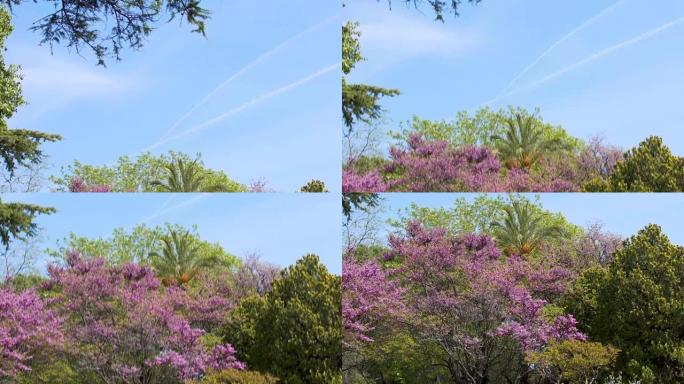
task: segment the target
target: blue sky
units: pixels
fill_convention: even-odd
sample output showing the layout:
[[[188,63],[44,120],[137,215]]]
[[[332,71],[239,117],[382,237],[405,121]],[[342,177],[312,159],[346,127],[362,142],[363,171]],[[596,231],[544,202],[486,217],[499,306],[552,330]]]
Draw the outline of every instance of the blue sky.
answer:
[[[562,213],[570,222],[582,226],[598,222],[604,224],[604,229],[626,237],[634,235],[638,230],[651,223],[660,225],[673,243],[684,245],[684,232],[681,227],[681,214],[684,210],[684,194],[653,193],[647,194],[631,193],[627,194],[613,193],[546,193],[544,194],[524,194],[531,199],[539,195],[542,206],[548,210]],[[456,199],[464,197],[471,202],[478,194],[438,193],[395,193],[393,194],[383,194],[383,216],[387,218],[396,218],[399,212],[408,207],[414,202],[419,206],[436,208],[440,207],[451,208]],[[501,194],[488,194],[493,197]]]
[[[262,260],[286,267],[308,253],[317,253],[330,271],[337,274],[341,273],[341,223],[340,196],[335,194],[298,194],[290,193],[238,194],[227,195],[223,194],[59,194],[39,193],[35,194],[8,194],[1,197],[4,203],[16,201],[54,207],[59,211],[52,215],[38,217],[37,222],[42,229],[45,247],[52,247],[60,240],[73,232],[80,236],[95,237],[107,237],[118,227],[132,228],[140,222],[152,226],[173,223],[189,227],[196,223],[201,238],[213,242],[219,242],[228,251],[239,256],[244,256],[256,251],[261,254]],[[42,269],[48,260],[44,258],[36,264]]]
[[[340,67],[340,34],[341,12],[337,2],[298,0],[281,1],[276,0],[202,0],[202,4],[212,11],[205,39],[177,21],[158,25],[141,51],[124,50],[122,63],[110,60],[107,68],[100,68],[87,50],[81,55],[57,45],[52,56],[49,46],[39,46],[40,36],[28,30],[32,23],[51,9],[49,2],[26,2],[14,10],[15,31],[7,42],[6,62],[23,65],[24,95],[31,104],[20,109],[10,126],[63,134],[65,141],[45,146],[53,172],[76,159],[89,164],[109,164],[121,155],[133,155],[153,146],[155,154],[172,150],[194,154],[201,151],[207,167],[224,170],[240,183],[263,177],[276,191],[294,191],[313,178],[321,179],[333,190],[340,190]],[[170,141],[154,146],[175,125]],[[178,124],[182,117],[210,94],[209,98]],[[236,74],[240,75],[212,94],[213,90]]]
[[[343,18],[361,23],[363,53],[367,61],[360,64],[350,78],[354,81],[400,89],[403,95],[383,102],[388,110],[389,129],[415,115],[430,119],[453,119],[458,110],[473,110],[485,104],[498,109],[509,104],[533,109],[538,106],[545,121],[562,125],[574,136],[585,138],[595,135],[604,136],[608,142],[627,148],[634,146],[649,135],[660,135],[675,154],[684,155],[684,111],[681,107],[684,91],[684,50],[679,48],[684,37],[684,2],[677,0],[662,0],[650,5],[638,0],[547,1],[543,0],[484,0],[477,6],[463,5],[458,19],[447,14],[445,23],[434,22],[434,13],[426,7],[417,10],[396,0],[390,12],[386,1],[349,0]],[[513,86],[502,92],[515,79]],[[495,99],[500,93],[507,96]]]

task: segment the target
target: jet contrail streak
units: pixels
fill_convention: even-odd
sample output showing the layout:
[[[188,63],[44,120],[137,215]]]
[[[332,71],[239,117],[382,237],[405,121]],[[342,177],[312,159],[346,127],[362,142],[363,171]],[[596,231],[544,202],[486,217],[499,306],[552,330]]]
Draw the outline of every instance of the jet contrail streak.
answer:
[[[490,100],[481,105],[487,105],[516,93],[536,87],[565,74],[580,67],[590,63],[624,48],[654,36],[666,30],[684,22],[684,17],[680,17],[664,24],[658,27],[633,38],[604,49],[558,71],[533,82],[529,83]]]
[[[147,148],[143,151],[150,151],[170,141],[178,139],[203,130],[227,118],[237,114],[253,106],[303,85],[336,69],[341,67],[341,63],[336,63],[294,82],[263,94],[250,100],[239,106],[227,112],[175,135],[162,140]]]
[[[162,216],[170,212],[183,207],[195,204],[195,203],[208,197],[210,195],[206,193],[202,193],[184,201],[170,207],[164,208],[168,203],[170,201],[168,200],[164,203],[161,208],[149,216],[141,220],[140,223],[146,223],[152,220]]]
[[[198,109],[207,102],[221,90],[231,83],[239,78],[256,66],[269,59],[277,53],[281,51],[289,45],[305,36],[314,32],[340,17],[336,15],[325,20],[289,38],[250,62],[216,87],[173,124],[160,138],[159,141],[163,140],[176,130],[180,124],[181,124]]]
[[[612,11],[626,0],[620,0],[596,14],[574,29],[555,42],[525,68],[516,76],[512,79],[510,83],[498,93],[495,97],[499,97],[508,91],[530,70],[534,67],[544,58],[558,46],[581,31]]]

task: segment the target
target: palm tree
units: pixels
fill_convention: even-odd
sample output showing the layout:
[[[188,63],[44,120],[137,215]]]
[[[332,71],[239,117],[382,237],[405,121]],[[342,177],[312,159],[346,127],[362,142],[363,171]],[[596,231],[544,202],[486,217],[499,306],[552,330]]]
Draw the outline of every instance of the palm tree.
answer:
[[[200,244],[189,231],[170,228],[168,234],[161,238],[162,244],[162,248],[160,252],[152,252],[150,255],[153,266],[164,285],[169,286],[175,284],[181,285],[187,283],[197,276],[198,272],[203,268],[211,267],[224,263],[218,256],[205,256],[200,253]]]
[[[223,185],[219,184],[207,184],[208,173],[201,165],[198,158],[192,161],[181,158],[176,158],[168,162],[164,167],[166,174],[166,180],[162,181],[156,180],[152,182],[152,185],[165,192],[226,192],[227,188]]]
[[[504,161],[505,166],[509,169],[516,168],[528,168],[535,164],[546,152],[558,144],[557,140],[549,140],[543,136],[543,131],[539,126],[534,116],[527,114],[519,113],[515,113],[513,117],[506,119],[506,128],[503,136],[497,135],[492,136],[492,139],[495,143],[500,156]]]
[[[502,220],[497,222],[492,223],[492,227],[495,239],[506,255],[518,254],[519,255],[528,255],[534,252],[545,241],[561,236],[564,232],[561,226],[554,224],[549,225],[541,222],[547,215],[537,210],[534,210],[532,206],[528,201],[522,200],[512,201],[510,205],[503,207],[505,214]]]

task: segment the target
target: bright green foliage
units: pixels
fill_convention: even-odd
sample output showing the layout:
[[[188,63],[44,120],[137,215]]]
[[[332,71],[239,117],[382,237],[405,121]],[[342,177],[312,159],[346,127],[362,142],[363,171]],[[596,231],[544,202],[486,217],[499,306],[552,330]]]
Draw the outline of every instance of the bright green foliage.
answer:
[[[190,231],[183,229],[169,228],[168,233],[160,239],[162,246],[161,251],[156,251],[150,254],[151,261],[157,274],[166,286],[175,284],[180,285],[188,283],[191,280],[203,269],[219,266],[229,266],[229,261],[220,255],[203,253],[201,249],[202,245]]]
[[[545,225],[544,220],[544,214],[535,209],[531,202],[523,200],[512,201],[510,205],[503,207],[504,211],[504,215],[503,219],[492,223],[494,237],[501,249],[503,249],[505,254],[529,255],[539,249],[542,244],[552,239],[561,237],[563,234],[563,228],[559,225],[553,224],[549,225]]]
[[[363,61],[364,59],[361,53],[359,41],[360,33],[358,30],[358,23],[347,22],[342,28],[342,69],[345,74],[349,74],[358,62]]]
[[[605,279],[600,280],[596,295],[596,318],[591,324],[589,336],[593,340],[611,344],[622,350],[617,366],[628,374],[641,379],[645,383],[671,383],[684,381],[684,247],[673,245],[657,225],[649,225],[627,240],[621,249],[614,254],[614,261],[608,268]],[[655,375],[655,381],[648,380],[650,375]]]
[[[245,191],[244,187],[228,178],[225,174],[205,169],[202,164],[199,157],[192,160],[186,159],[182,157],[177,157],[172,159],[163,166],[164,179],[152,181],[152,186],[157,188],[157,191],[164,192],[238,192]]]
[[[538,197],[532,200],[525,196],[512,194],[507,197],[482,194],[477,196],[470,201],[465,198],[456,199],[451,209],[441,208],[427,208],[413,204],[401,213],[399,220],[389,222],[396,229],[405,228],[410,221],[417,220],[428,228],[445,228],[452,234],[480,233],[495,236],[493,223],[502,222],[506,219],[506,209],[515,203],[526,204],[530,214],[541,217],[540,224],[545,228],[559,227],[570,239],[582,234],[582,229],[571,223],[560,213],[554,213],[543,209]]]
[[[399,383],[433,383],[440,382],[438,378],[448,377],[448,370],[437,368],[439,351],[436,347],[419,343],[409,334],[393,328],[374,331],[374,342],[364,345],[357,356],[345,356],[346,360],[345,366],[353,366],[363,368],[345,373],[345,382],[354,383],[380,383],[384,382]],[[363,371],[363,378],[357,371]]]
[[[507,122],[519,115],[531,120],[533,126],[541,132],[541,137],[546,141],[559,143],[558,147],[569,148],[577,151],[583,146],[582,141],[569,135],[567,131],[561,126],[557,126],[544,122],[539,115],[538,109],[531,113],[520,107],[515,108],[510,106],[507,108],[494,111],[487,107],[478,109],[472,116],[466,111],[458,111],[454,121],[437,121],[427,120],[414,116],[410,125],[399,132],[391,132],[390,137],[402,141],[406,141],[412,133],[419,133],[428,140],[448,141],[452,147],[456,148],[464,146],[483,146],[494,147],[496,142],[493,137],[505,135]]]
[[[620,350],[598,343],[575,340],[568,340],[560,343],[551,342],[547,348],[540,352],[534,352],[529,355],[527,361],[535,366],[538,370],[543,372],[542,376],[553,381],[571,384],[578,384],[595,383],[609,370],[616,359]]]
[[[39,32],[42,37],[42,43],[55,44],[64,44],[68,47],[73,47],[78,53],[84,48],[92,50],[98,60],[98,64],[103,65],[105,57],[113,57],[119,60],[121,50],[127,47],[135,49],[141,48],[145,39],[154,29],[153,25],[163,19],[172,19],[179,15],[189,24],[195,28],[193,32],[205,33],[205,22],[209,16],[209,11],[200,6],[200,0],[166,0],[144,1],[114,0],[92,1],[72,0],[42,0],[54,5],[54,12],[42,17],[33,24],[31,30]],[[26,3],[30,0],[2,0],[0,2],[12,6]]]
[[[167,188],[158,186],[159,181],[168,187],[177,184],[172,176],[171,169],[178,173],[179,167],[173,167],[181,162],[186,169],[186,164],[192,163],[193,180],[200,180],[199,191],[209,191],[214,189],[230,192],[242,192],[247,191],[247,187],[232,180],[223,171],[215,171],[205,168],[199,156],[194,159],[185,154],[172,151],[167,154],[155,156],[148,152],[142,154],[133,161],[127,156],[120,157],[115,166],[94,166],[81,163],[77,161],[62,170],[61,177],[49,177],[55,185],[57,191],[67,191],[73,178],[79,178],[89,185],[106,185],[116,192],[163,192]],[[191,183],[180,179],[181,186]]]
[[[236,348],[240,357],[252,369],[270,373],[280,378],[283,384],[327,384],[341,381],[341,298],[339,277],[330,274],[315,255],[307,255],[292,266],[282,272],[282,277],[274,282],[272,290],[263,297],[253,296],[242,301],[240,306],[231,315],[231,324],[226,328],[224,335]]]
[[[18,167],[39,164],[45,156],[39,146],[44,142],[53,142],[61,140],[60,136],[41,132],[19,129],[9,129],[7,122],[16,112],[18,107],[25,104],[21,91],[19,67],[14,65],[6,66],[2,53],[5,49],[5,40],[12,31],[9,13],[0,4],[0,157],[2,157],[3,166],[11,176]]]
[[[62,360],[56,360],[51,362],[47,362],[42,364],[34,364],[32,371],[22,375],[19,378],[18,384],[85,384],[98,383],[99,379],[92,374],[88,374],[81,372],[77,373],[68,361]]]
[[[674,156],[660,137],[652,136],[642,142],[636,147],[626,152],[624,161],[619,163],[610,178],[610,188],[616,192],[671,192],[684,191],[684,158]]]
[[[342,109],[344,122],[348,132],[352,131],[355,124],[359,122],[370,124],[381,117],[383,110],[379,103],[380,98],[387,96],[389,97],[398,95],[400,91],[396,90],[361,84],[347,84],[346,80],[343,76],[342,83]],[[360,60],[364,60],[360,53],[358,24],[347,22],[342,29],[342,36],[343,50],[342,65],[344,74],[348,74]]]
[[[189,383],[190,384],[265,384],[276,384],[279,380],[269,375],[251,371],[226,370],[219,372],[210,374],[206,376],[200,381]]]
[[[319,180],[314,179],[309,182],[305,185],[301,187],[300,192],[311,193],[318,193],[329,192],[325,186],[324,182]]]
[[[239,259],[226,251],[217,243],[211,243],[200,239],[197,228],[193,227],[189,230],[178,225],[172,225],[148,227],[141,223],[128,232],[125,228],[118,228],[114,230],[110,238],[87,238],[71,233],[68,239],[63,239],[59,248],[46,250],[48,254],[62,260],[70,249],[76,250],[85,257],[102,257],[115,266],[131,262],[149,265],[153,263],[150,255],[163,252],[163,238],[172,232],[185,232],[189,234],[194,244],[197,253],[201,259],[219,259],[229,266],[235,266],[239,263]]]
[[[34,221],[36,216],[40,214],[50,214],[57,211],[53,208],[42,207],[36,205],[16,203],[2,203],[0,200],[0,242],[7,248],[13,239],[23,240],[37,235],[38,227]]]
[[[533,116],[520,113],[516,113],[515,115],[505,121],[506,127],[503,133],[492,137],[500,158],[509,169],[516,168],[523,168],[528,169],[538,162],[545,155],[558,147],[560,143],[555,140],[544,137],[542,128],[538,124]]]

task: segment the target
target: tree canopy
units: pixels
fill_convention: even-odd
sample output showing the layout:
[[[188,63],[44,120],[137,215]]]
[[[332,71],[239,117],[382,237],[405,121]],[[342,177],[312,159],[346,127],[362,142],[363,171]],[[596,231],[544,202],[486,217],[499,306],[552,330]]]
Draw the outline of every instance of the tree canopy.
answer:
[[[12,31],[12,27],[9,14],[1,4],[0,7],[0,156],[3,161],[2,165],[11,177],[18,168],[31,166],[40,163],[45,157],[40,145],[45,142],[53,142],[61,140],[61,136],[42,132],[22,129],[10,129],[7,122],[16,112],[18,108],[26,103],[22,96],[20,67],[13,65],[6,65],[4,61],[5,40]]]
[[[96,57],[99,65],[104,65],[107,57],[120,60],[122,49],[127,48],[139,49],[163,17],[172,20],[177,17],[181,17],[194,28],[193,32],[205,34],[205,23],[210,14],[208,10],[201,7],[201,0],[166,0],[144,1],[110,0],[92,1],[70,0],[41,0],[40,2],[53,6],[53,11],[35,21],[31,29],[41,35],[43,44],[47,43],[51,47],[56,44],[63,44],[80,52],[84,49],[90,50]],[[2,2],[11,8],[25,4],[30,0],[2,0]]]

